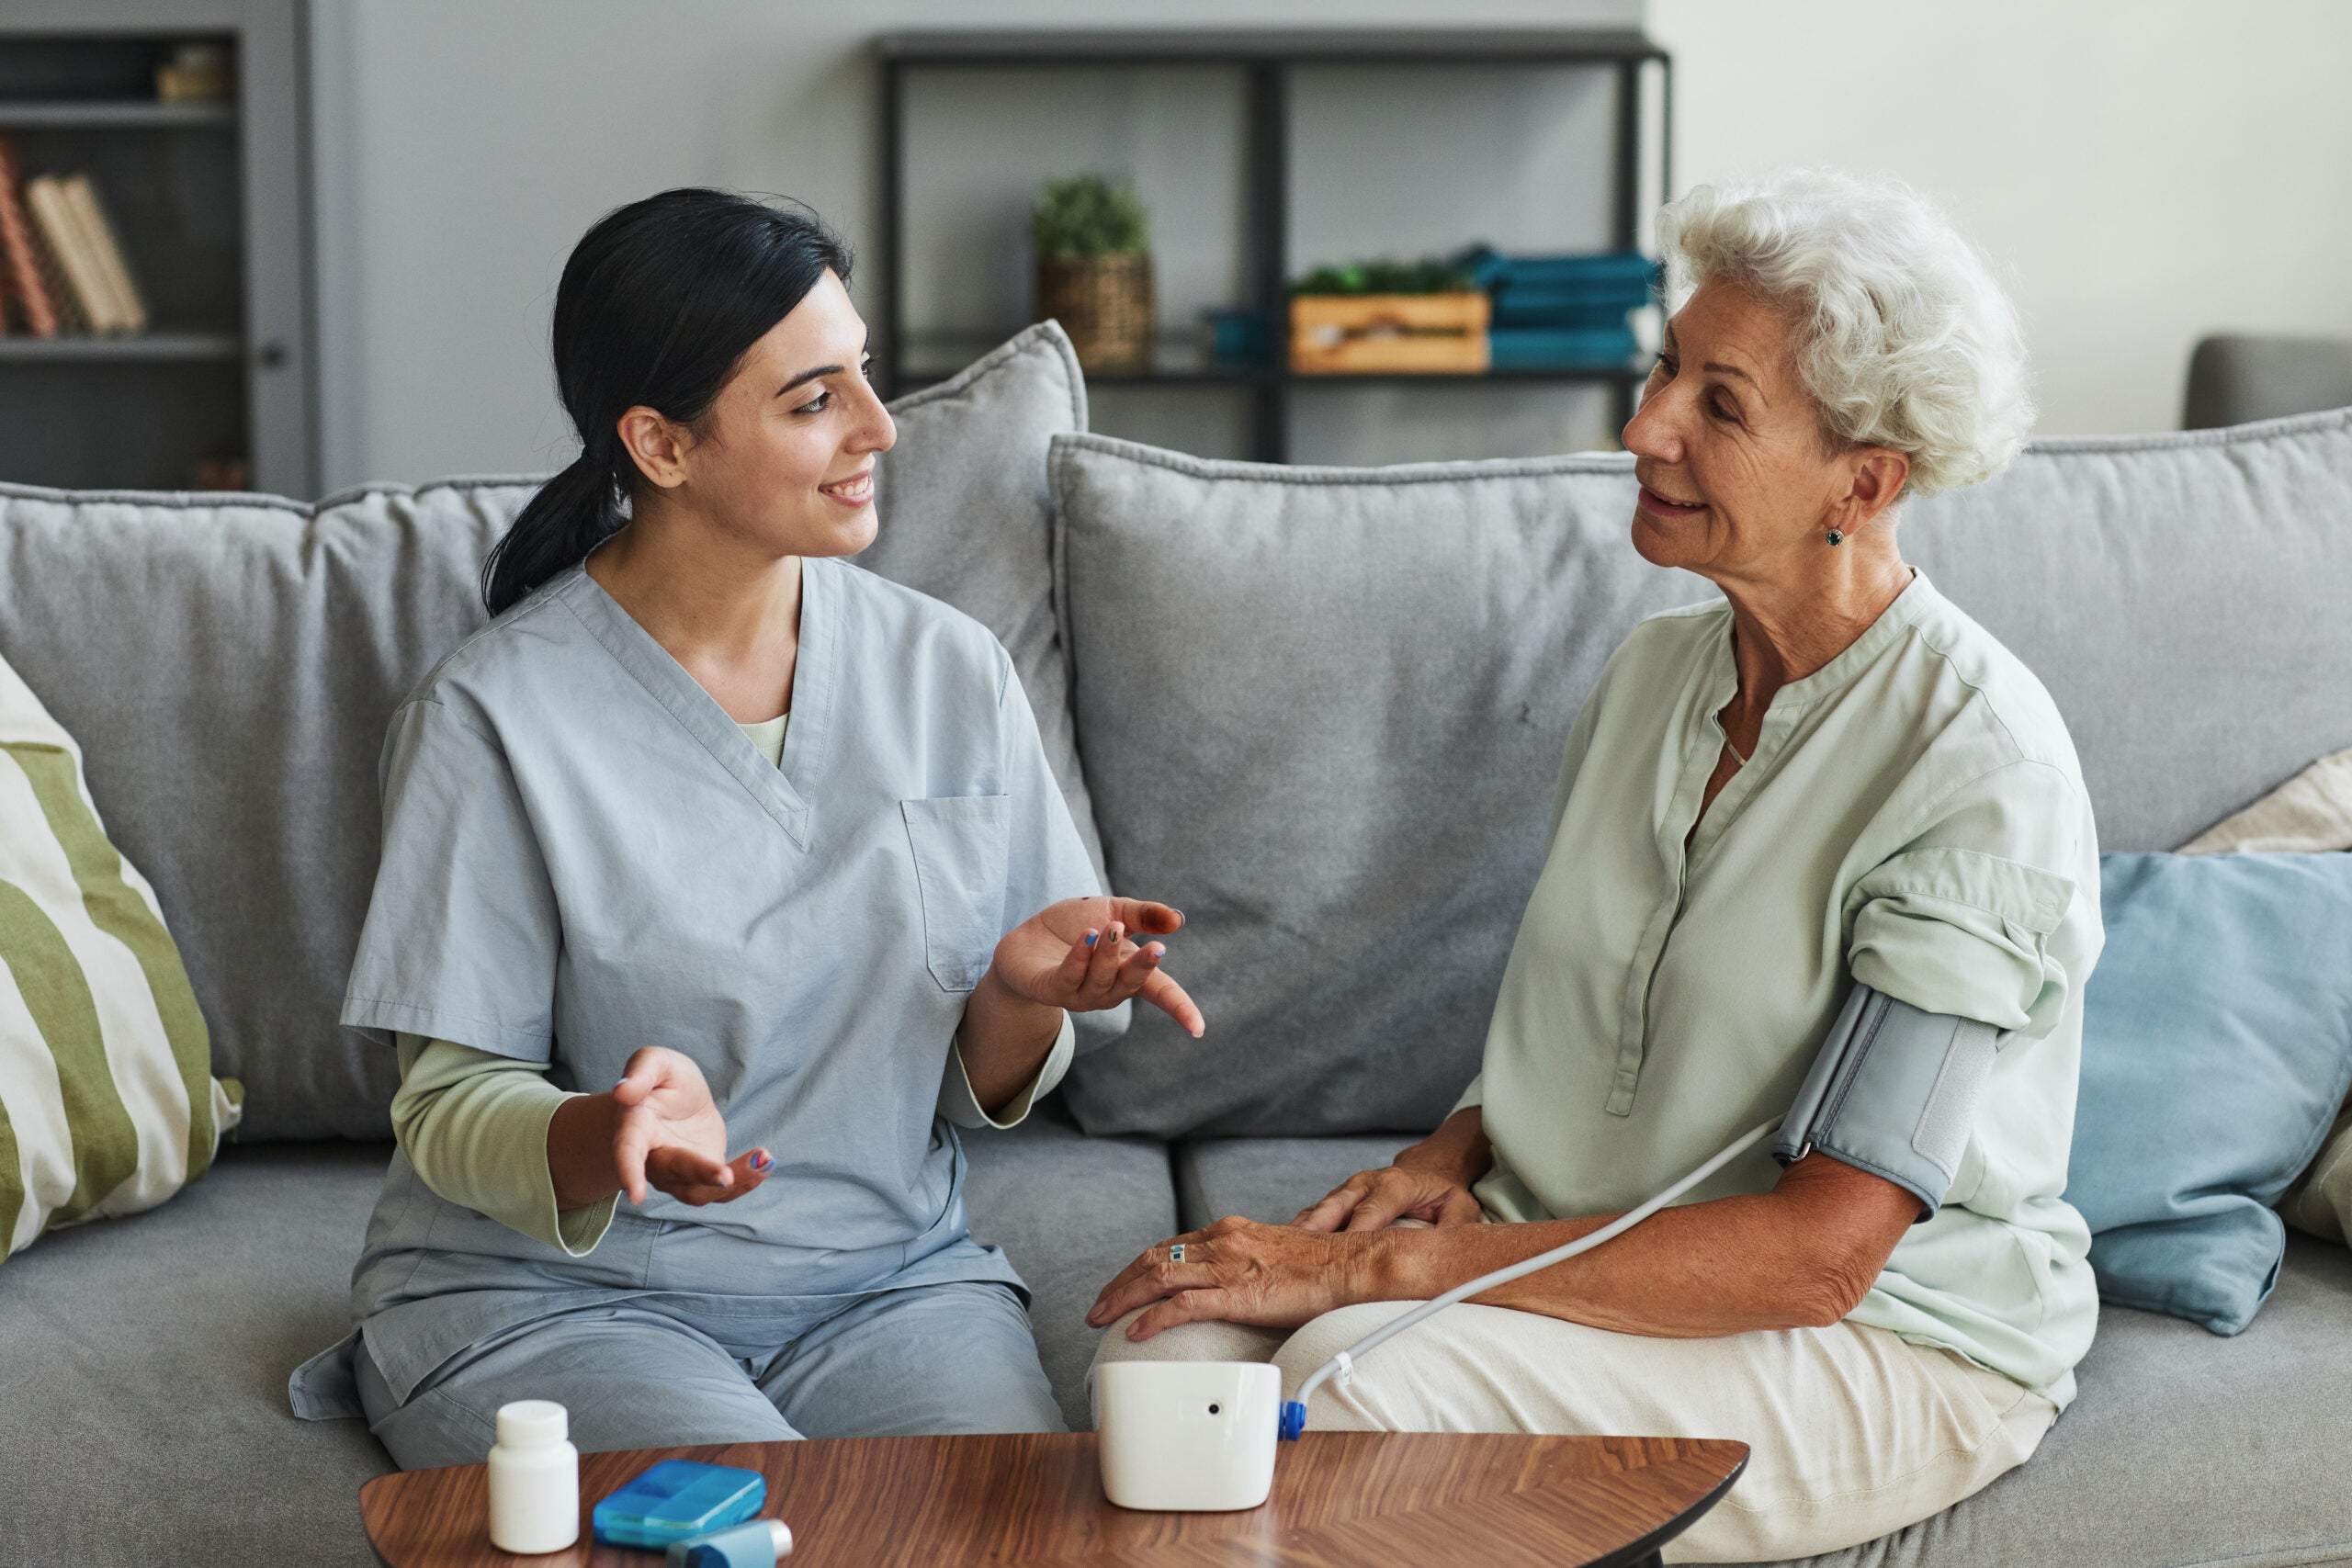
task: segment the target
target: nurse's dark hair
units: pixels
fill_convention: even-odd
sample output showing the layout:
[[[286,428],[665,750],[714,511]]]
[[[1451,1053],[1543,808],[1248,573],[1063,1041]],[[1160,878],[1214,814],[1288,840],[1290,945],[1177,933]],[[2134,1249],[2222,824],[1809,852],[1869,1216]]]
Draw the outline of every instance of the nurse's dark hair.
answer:
[[[488,611],[498,615],[586,556],[627,520],[622,505],[639,475],[616,428],[622,413],[641,404],[689,426],[704,415],[747,351],[831,271],[846,282],[853,264],[848,246],[808,209],[709,188],[678,188],[629,203],[600,219],[575,246],[561,274],[553,310],[552,354],[559,395],[583,445],[579,457],[541,487],[490,553],[482,570],[481,591]]]

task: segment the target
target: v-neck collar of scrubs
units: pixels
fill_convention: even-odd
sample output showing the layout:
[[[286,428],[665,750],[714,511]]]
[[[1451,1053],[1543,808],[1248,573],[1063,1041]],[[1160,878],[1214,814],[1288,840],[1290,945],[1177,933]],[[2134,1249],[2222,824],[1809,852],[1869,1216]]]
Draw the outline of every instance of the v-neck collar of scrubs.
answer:
[[[548,592],[573,612],[610,656],[677,720],[781,827],[797,848],[809,849],[814,786],[821,767],[836,681],[832,562],[803,557],[797,655],[789,724],[781,764],[773,766],[707,691],[579,564],[550,583]]]

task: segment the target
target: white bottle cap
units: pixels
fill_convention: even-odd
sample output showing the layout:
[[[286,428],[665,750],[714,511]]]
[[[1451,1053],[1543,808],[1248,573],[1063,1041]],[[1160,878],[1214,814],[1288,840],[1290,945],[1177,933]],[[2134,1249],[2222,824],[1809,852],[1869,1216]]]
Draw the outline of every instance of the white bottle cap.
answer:
[[[566,1441],[568,1432],[568,1413],[561,1404],[541,1400],[526,1400],[503,1404],[496,1413],[497,1442],[503,1447],[533,1447]]]

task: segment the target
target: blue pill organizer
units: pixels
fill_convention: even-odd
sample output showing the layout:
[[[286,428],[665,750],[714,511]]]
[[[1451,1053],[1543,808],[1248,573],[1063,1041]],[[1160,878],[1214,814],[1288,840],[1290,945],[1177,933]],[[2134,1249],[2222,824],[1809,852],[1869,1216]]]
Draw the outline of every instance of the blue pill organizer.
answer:
[[[670,1460],[657,1463],[595,1504],[593,1512],[594,1535],[600,1543],[660,1550],[678,1540],[727,1528],[754,1517],[765,1500],[765,1482],[758,1472],[682,1460]]]

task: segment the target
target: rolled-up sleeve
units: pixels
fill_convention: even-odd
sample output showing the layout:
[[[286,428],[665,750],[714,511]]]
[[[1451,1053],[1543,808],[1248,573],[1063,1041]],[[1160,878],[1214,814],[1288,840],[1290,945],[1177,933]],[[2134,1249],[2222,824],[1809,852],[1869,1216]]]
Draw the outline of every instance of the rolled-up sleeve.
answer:
[[[2068,998],[2087,976],[2071,974],[2050,942],[2077,897],[2098,897],[2098,888],[2080,888],[2066,869],[2078,863],[2077,836],[2086,817],[2076,786],[2061,770],[2036,761],[2017,761],[1962,784],[1938,803],[1929,824],[1902,849],[1857,881],[1847,899],[1849,968],[1855,981],[1928,1011],[1979,1021],[2003,1030],[2039,1035],[2055,1027]]]
[[[1066,1012],[1058,1034],[1035,1077],[993,1115],[979,1105],[964,1064],[960,1041],[951,1048],[937,1109],[952,1124],[967,1129],[989,1127],[1008,1131],[1023,1121],[1036,1101],[1050,1094],[1064,1077],[1074,1056],[1075,1035],[1072,1016]]]

